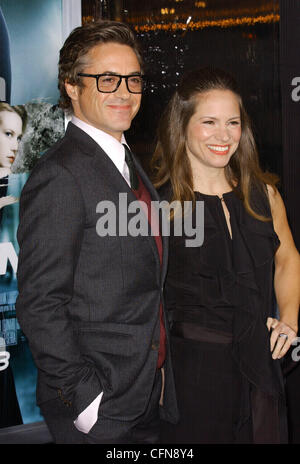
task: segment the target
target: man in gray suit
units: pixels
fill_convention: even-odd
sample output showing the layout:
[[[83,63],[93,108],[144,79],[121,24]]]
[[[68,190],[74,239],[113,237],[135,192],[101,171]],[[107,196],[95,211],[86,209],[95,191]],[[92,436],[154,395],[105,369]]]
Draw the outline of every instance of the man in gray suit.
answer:
[[[167,323],[163,311],[162,289],[167,267],[166,238],[153,233],[155,216],[143,209],[149,229],[148,235],[123,233],[132,217],[130,206],[134,201],[149,207],[152,200],[159,199],[146,175],[126,144],[123,132],[128,129],[140,106],[143,83],[141,56],[134,35],[124,23],[104,21],[77,28],[71,33],[60,52],[59,73],[60,102],[62,107],[72,111],[72,120],[68,125],[64,138],[57,143],[39,160],[23,190],[20,202],[20,223],[18,234],[20,248],[18,274],[19,295],[16,306],[18,320],[28,340],[38,371],[37,401],[56,443],[157,443],[159,416],[174,423],[178,418],[169,351]],[[107,220],[116,219],[116,225],[106,232],[100,215],[108,204],[116,207],[116,213]]]

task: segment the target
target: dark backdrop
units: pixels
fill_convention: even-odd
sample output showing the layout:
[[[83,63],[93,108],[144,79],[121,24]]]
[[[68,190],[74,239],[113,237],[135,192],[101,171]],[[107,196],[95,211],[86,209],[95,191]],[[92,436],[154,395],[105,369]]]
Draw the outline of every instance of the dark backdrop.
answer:
[[[300,245],[300,225],[299,204],[300,184],[299,186],[300,158],[300,53],[299,47],[300,41],[300,0],[281,0],[280,41],[280,69],[281,85],[282,107],[282,130],[283,136],[282,140],[283,166],[283,187],[284,199],[288,214],[289,220],[298,249]],[[290,442],[300,444],[300,367],[297,362],[295,367],[287,377],[287,398],[289,414],[289,420]]]
[[[160,114],[174,90],[183,72],[197,67],[209,65],[220,67],[232,73],[240,84],[246,107],[251,116],[263,166],[268,169],[282,176],[282,149],[281,106],[279,68],[279,0],[209,0],[198,2],[191,0],[153,0],[149,1],[131,0],[104,0],[100,2],[93,0],[82,0],[83,22],[98,18],[119,20],[129,23],[136,32],[143,48],[149,82],[148,89],[143,97],[142,108],[135,120],[127,136],[129,142],[147,169],[155,144],[156,130]],[[246,21],[248,25],[238,25]],[[160,29],[167,26],[166,32]],[[196,26],[190,27],[193,21]]]
[[[283,174],[284,198],[288,213],[290,223],[298,249],[300,249],[300,221],[299,208],[300,186],[299,178],[300,168],[300,48],[300,0],[281,0],[280,6],[281,10],[280,33],[280,71],[282,103],[282,132]]]
[[[203,30],[183,33],[156,32],[140,33],[139,37],[144,49],[144,54],[146,61],[146,72],[149,78],[149,86],[143,98],[142,109],[134,122],[130,135],[137,152],[145,161],[151,156],[155,143],[156,128],[162,111],[175,88],[184,71],[203,66],[214,66],[222,68],[233,74],[238,81],[242,91],[246,108],[251,116],[263,167],[282,175],[282,168],[281,109],[278,53],[279,35],[279,23],[242,27],[234,27],[226,29],[211,27]]]

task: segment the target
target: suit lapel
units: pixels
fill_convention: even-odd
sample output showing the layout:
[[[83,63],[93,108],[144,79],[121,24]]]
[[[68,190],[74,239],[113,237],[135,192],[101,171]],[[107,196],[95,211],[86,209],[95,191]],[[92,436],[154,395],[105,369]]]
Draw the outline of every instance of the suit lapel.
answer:
[[[78,145],[76,147],[89,156],[93,156],[93,161],[96,172],[102,175],[103,186],[105,185],[111,196],[112,193],[117,205],[119,200],[119,193],[127,193],[127,205],[133,201],[136,201],[137,199],[133,192],[123,177],[110,158],[100,146],[87,134],[71,122],[68,125],[66,133],[66,137],[75,138]],[[138,173],[149,192],[152,200],[160,201],[157,193],[140,164],[133,154],[133,160]],[[143,237],[151,247],[158,265],[160,269],[160,265],[159,256],[154,236]],[[167,256],[167,238],[162,236],[163,254],[162,274],[165,274],[166,270]]]

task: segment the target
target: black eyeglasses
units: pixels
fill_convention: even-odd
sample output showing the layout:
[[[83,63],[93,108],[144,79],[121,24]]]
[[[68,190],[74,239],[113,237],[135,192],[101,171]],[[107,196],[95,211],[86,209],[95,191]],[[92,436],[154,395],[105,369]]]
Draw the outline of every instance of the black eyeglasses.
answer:
[[[116,91],[119,87],[123,78],[125,79],[128,92],[135,94],[141,94],[144,88],[145,84],[144,76],[140,74],[125,75],[111,74],[95,74],[77,73],[78,76],[88,77],[92,77],[96,79],[98,91],[104,93],[112,93]]]

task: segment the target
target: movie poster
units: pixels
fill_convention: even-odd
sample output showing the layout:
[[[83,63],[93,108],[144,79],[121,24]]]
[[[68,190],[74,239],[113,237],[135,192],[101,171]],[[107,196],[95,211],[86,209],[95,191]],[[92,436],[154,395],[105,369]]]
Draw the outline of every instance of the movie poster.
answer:
[[[35,392],[36,388],[36,371],[27,341],[16,320],[15,303],[18,292],[16,276],[19,252],[16,234],[18,225],[19,199],[21,191],[37,159],[55,142],[64,134],[64,114],[58,107],[57,70],[58,54],[64,39],[63,34],[63,6],[73,0],[0,0],[0,184],[0,366],[0,428],[43,420],[36,404]]]

